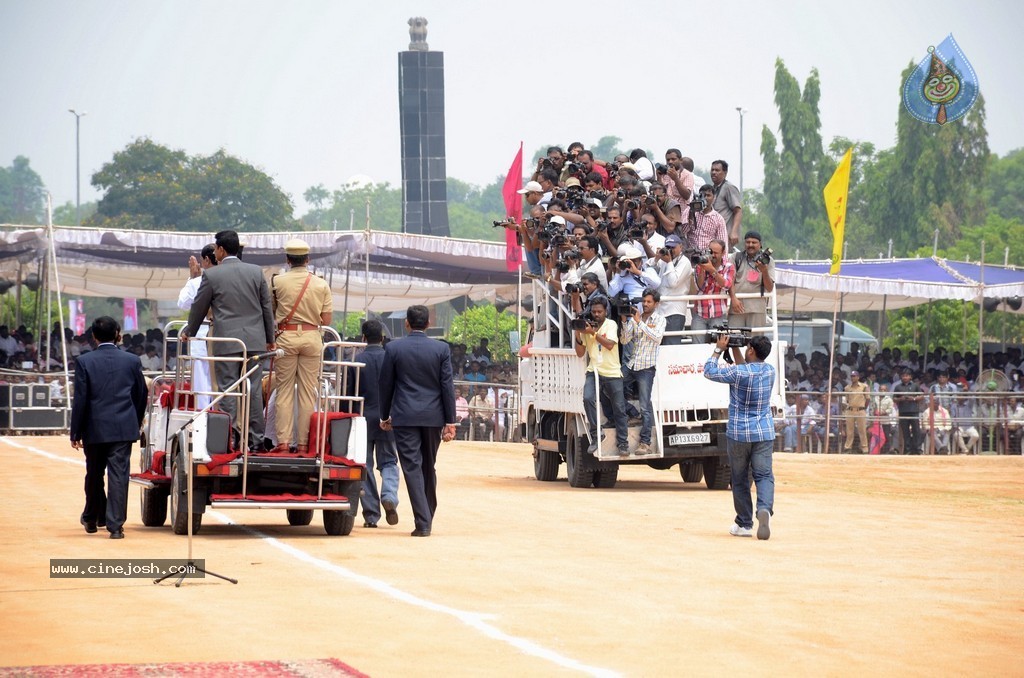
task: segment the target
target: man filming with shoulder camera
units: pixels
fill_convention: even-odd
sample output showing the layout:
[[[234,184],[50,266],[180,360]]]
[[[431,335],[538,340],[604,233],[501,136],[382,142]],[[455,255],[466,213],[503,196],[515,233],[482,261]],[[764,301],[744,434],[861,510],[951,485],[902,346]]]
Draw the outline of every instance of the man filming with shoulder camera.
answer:
[[[765,294],[774,290],[775,265],[771,249],[762,249],[762,239],[760,233],[750,230],[744,237],[744,251],[735,253],[732,258],[735,271],[735,280],[730,292],[730,302],[729,325],[733,327],[765,327],[767,320],[767,301]],[[759,297],[738,298],[737,294],[759,294]]]
[[[743,351],[733,342],[733,365],[721,365],[719,359],[728,348],[732,340],[743,335],[723,331],[719,333],[714,351],[705,363],[703,376],[712,381],[729,385],[729,403],[726,433],[727,450],[731,469],[731,485],[736,516],[730,534],[740,537],[752,537],[753,511],[748,476],[752,472],[757,500],[758,539],[767,540],[770,536],[770,518],[773,512],[775,482],[772,467],[772,453],[775,436],[775,430],[771,409],[771,396],[776,377],[775,369],[765,361],[772,351],[772,342],[766,336],[756,336],[748,340]]]

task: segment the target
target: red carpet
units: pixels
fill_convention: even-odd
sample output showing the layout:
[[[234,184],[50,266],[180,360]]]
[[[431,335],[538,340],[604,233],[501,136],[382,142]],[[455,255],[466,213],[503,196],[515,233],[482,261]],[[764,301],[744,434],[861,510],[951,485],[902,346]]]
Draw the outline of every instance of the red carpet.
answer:
[[[335,658],[286,661],[265,661],[129,664],[60,665],[48,666],[0,667],[0,677],[16,676],[22,677],[104,676],[108,678],[157,678],[179,676],[187,676],[201,678],[220,678],[224,676],[260,678],[328,678],[367,677],[362,673]]]

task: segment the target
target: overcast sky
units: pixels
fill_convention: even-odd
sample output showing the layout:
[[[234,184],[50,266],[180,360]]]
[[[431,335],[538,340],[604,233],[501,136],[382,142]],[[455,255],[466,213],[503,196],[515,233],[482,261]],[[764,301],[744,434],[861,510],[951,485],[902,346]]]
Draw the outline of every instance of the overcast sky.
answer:
[[[214,1],[0,0],[0,165],[8,166],[16,155],[27,156],[59,204],[75,198],[75,120],[68,108],[88,112],[81,122],[82,201],[97,199],[90,176],[131,140],[144,137],[191,154],[208,154],[222,148],[270,173],[304,213],[303,191],[319,183],[333,190],[358,173],[398,186],[400,179],[397,52],[408,49],[408,17],[426,16],[430,49],[445,53],[448,176],[485,186],[506,171],[521,140],[528,154],[545,144],[593,143],[606,134],[621,137],[623,147],[642,146],[661,156],[667,147],[678,147],[704,168],[719,156],[731,162],[730,179],[739,184],[739,106],[744,107],[744,182],[747,188],[763,182],[759,148],[762,125],[777,130],[778,118],[773,99],[774,62],[780,56],[801,85],[815,66],[822,81],[821,117],[826,144],[836,135],[893,146],[902,69],[952,32],[977,72],[986,105],[990,148],[1001,155],[1024,145],[1024,92],[1019,41],[1024,5],[1016,1],[984,2],[862,0],[858,2],[797,1],[512,3],[437,1],[343,2],[339,0],[220,0]]]

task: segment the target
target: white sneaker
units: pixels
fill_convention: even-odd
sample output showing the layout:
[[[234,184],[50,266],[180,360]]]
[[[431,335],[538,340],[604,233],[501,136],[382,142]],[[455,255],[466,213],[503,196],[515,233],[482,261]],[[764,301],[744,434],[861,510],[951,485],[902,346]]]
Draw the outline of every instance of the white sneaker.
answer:
[[[751,528],[746,528],[742,527],[735,523],[734,523],[730,530],[730,534],[734,536],[741,537],[752,537],[753,533]]]
[[[759,509],[756,514],[758,522],[757,537],[760,540],[768,540],[770,537],[770,512],[766,509]]]

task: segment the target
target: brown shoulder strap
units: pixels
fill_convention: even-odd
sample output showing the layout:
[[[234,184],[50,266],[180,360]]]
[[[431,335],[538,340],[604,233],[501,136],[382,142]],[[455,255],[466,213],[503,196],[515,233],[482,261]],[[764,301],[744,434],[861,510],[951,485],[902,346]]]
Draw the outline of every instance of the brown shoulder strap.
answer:
[[[286,325],[290,323],[305,292],[312,278],[312,273],[308,273],[307,278],[298,296],[292,309],[286,318],[279,323],[279,326]]]

